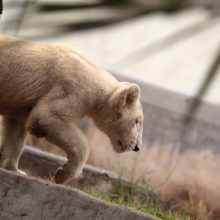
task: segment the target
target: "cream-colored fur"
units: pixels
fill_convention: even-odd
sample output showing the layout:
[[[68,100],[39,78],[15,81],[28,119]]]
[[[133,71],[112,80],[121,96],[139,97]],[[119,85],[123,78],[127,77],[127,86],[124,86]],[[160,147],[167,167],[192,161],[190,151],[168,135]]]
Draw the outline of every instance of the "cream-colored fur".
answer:
[[[89,149],[87,141],[84,135],[81,131],[78,126],[79,119],[86,115],[90,116],[99,128],[107,134],[116,152],[134,151],[138,151],[142,144],[142,136],[143,114],[141,105],[139,99],[139,88],[136,84],[117,81],[114,77],[66,46],[27,41],[7,36],[0,35],[0,114],[4,115],[3,122],[4,127],[1,153],[0,166],[7,169],[18,171],[18,162],[23,148],[23,144],[27,131],[40,138],[44,138],[54,144],[58,146],[66,152],[68,160],[64,167],[58,170],[54,180],[58,183],[62,183],[68,181],[71,177],[76,177],[80,174],[89,154]]]

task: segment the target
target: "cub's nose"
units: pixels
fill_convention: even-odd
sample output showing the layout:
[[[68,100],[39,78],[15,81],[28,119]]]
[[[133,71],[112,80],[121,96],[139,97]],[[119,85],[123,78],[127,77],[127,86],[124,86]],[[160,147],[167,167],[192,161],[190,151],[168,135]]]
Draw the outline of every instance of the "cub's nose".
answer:
[[[134,149],[132,150],[136,152],[140,150],[140,149],[137,144],[136,144]]]

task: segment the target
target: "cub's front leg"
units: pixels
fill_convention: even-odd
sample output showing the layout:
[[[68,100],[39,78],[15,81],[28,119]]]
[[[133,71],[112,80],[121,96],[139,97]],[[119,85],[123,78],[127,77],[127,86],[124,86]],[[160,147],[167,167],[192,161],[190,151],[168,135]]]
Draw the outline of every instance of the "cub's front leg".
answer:
[[[14,171],[18,171],[22,174],[26,174],[22,171],[17,169],[19,168],[18,167],[19,159],[23,149],[23,144],[25,139],[26,133],[24,126],[24,122],[4,116],[3,119],[3,124],[2,143],[0,153],[0,167]]]
[[[67,162],[64,166],[58,169],[55,178],[55,182],[58,183],[62,183],[66,182],[72,178],[75,178],[79,176],[82,172],[82,170],[88,158],[89,152],[89,146],[86,138],[82,132],[78,127],[73,124],[69,124],[66,129],[65,129],[59,133],[61,134],[59,135],[55,133],[55,136],[51,136],[47,137],[47,140],[63,149],[66,152],[68,161]]]
[[[70,120],[65,120],[59,117],[52,115],[49,110],[47,113],[38,108],[33,111],[28,120],[27,125],[27,129],[34,135],[38,137],[45,137],[45,139],[61,148],[66,152],[68,161],[64,166],[57,171],[55,178],[55,182],[61,184],[59,183],[64,183],[68,181],[72,178],[76,178],[80,175],[88,157],[89,153],[89,148],[88,143],[86,138],[80,129]]]

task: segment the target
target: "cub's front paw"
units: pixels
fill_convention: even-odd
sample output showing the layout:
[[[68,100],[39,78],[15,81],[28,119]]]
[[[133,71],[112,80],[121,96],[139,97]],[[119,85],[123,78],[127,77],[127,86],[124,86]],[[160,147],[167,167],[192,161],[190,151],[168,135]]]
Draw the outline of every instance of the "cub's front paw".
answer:
[[[27,176],[27,175],[24,171],[20,170],[17,170],[17,171],[19,174]]]
[[[62,167],[58,168],[56,174],[54,178],[55,183],[60,184],[64,183],[68,180],[70,179],[70,172],[68,172],[67,168],[66,170],[66,165],[65,165]]]
[[[58,184],[60,184],[68,182],[70,179],[79,177],[79,175],[80,175],[82,171],[82,167],[79,167],[75,168],[71,166],[68,165],[70,164],[66,164],[62,167],[58,168],[58,169],[54,178],[55,182]]]
[[[54,178],[54,179],[57,184],[61,184],[66,182],[68,178],[68,176],[65,171],[64,168],[61,167],[57,169],[59,170],[56,171],[56,174]]]

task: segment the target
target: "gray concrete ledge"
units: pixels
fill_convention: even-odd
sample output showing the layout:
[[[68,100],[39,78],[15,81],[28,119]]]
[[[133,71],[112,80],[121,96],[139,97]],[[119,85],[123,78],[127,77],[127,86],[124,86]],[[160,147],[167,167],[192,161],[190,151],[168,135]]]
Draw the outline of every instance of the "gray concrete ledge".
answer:
[[[120,80],[125,81],[135,82],[141,86],[141,97],[144,113],[144,128],[143,135],[149,146],[154,146],[154,144],[164,146],[168,145],[182,148],[182,150],[190,148],[197,150],[206,149],[208,148],[212,150],[216,153],[220,153],[219,144],[220,146],[220,122],[219,118],[220,114],[220,106],[205,100],[202,101],[201,107],[198,112],[193,118],[189,128],[188,127],[186,138],[182,144],[182,134],[184,116],[192,101],[193,97],[171,91],[167,89],[155,86],[144,81],[138,80],[135,76],[131,78],[121,72],[110,71]]]
[[[114,75],[121,80],[135,82],[139,84],[141,88],[141,98],[143,102],[148,104],[168,111],[172,111],[174,114],[178,114],[178,118],[182,119],[184,115],[195,97],[191,95],[188,95],[174,91],[161,87],[152,84],[145,81],[139,80],[134,74],[134,77],[129,77],[126,73],[114,71],[110,71]],[[203,99],[198,113],[193,117],[197,120],[205,121],[205,122],[220,126],[220,122],[219,118],[220,112],[220,106],[205,99]]]
[[[39,177],[43,179],[52,181],[58,167],[62,166],[66,162],[66,158],[61,156],[46,152],[36,148],[26,146],[24,150],[20,160],[19,167],[30,175],[32,176]],[[78,179],[73,179],[67,184],[73,187],[86,191],[90,191],[105,192],[112,189],[113,185],[118,181],[119,177],[116,173],[92,166],[87,164],[83,169],[83,173]],[[131,184],[124,179],[128,184]],[[122,179],[122,177],[119,178]]]
[[[155,219],[140,212],[110,203],[101,201],[90,196],[78,190],[67,187],[46,182],[30,177],[25,177],[13,172],[0,169],[0,219],[9,220],[53,220],[97,220],[137,220],[151,220]]]

